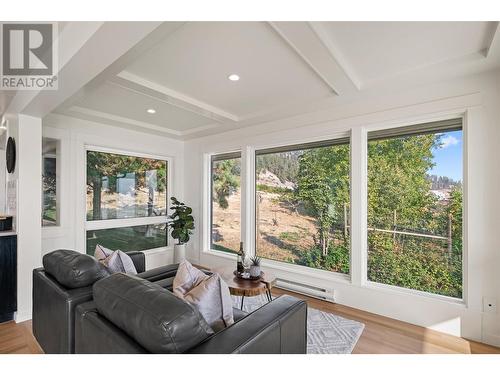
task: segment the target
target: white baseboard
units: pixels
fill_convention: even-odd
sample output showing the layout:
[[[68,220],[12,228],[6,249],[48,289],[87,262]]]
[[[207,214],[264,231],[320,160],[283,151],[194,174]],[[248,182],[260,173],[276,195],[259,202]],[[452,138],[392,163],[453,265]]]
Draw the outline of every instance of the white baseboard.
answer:
[[[500,347],[500,337],[499,335],[487,334],[483,334],[483,343],[485,343],[489,345]]]
[[[14,319],[16,323],[25,322],[23,321],[31,320],[32,318],[32,313],[30,312],[16,312],[15,315]]]

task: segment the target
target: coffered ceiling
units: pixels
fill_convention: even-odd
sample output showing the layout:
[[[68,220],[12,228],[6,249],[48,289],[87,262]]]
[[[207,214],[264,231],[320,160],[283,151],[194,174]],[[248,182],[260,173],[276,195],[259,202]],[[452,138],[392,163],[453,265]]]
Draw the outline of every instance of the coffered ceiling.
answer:
[[[500,66],[500,33],[497,22],[184,22],[166,22],[161,25],[73,96],[56,109],[57,113],[184,139],[217,133],[306,110],[311,110],[342,98],[354,97],[366,90],[397,82],[404,78],[406,84],[412,85],[412,77],[421,77],[423,73],[435,80],[446,79],[448,73],[454,76],[477,73]],[[233,74],[239,75],[239,80],[233,81],[227,78]]]

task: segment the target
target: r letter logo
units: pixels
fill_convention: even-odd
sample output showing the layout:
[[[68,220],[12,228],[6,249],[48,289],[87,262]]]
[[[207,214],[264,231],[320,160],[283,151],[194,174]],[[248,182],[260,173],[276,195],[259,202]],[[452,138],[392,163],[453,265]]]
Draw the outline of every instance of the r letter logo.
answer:
[[[0,82],[0,89],[26,90],[57,89],[57,78],[54,74],[56,71],[57,60],[55,40],[57,24],[48,23],[17,24],[5,23],[2,26],[2,56],[1,60],[2,64]]]

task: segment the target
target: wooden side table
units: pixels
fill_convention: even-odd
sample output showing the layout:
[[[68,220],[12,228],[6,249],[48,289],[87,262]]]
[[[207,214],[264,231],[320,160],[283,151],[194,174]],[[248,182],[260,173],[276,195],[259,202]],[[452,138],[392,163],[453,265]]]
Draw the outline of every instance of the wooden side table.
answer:
[[[272,296],[271,292],[272,288],[275,284],[276,280],[275,276],[270,272],[263,272],[263,277],[259,280],[246,280],[238,278],[234,273],[235,267],[216,267],[210,271],[218,273],[227,284],[231,295],[241,297],[241,305],[240,309],[243,309],[244,297],[250,297],[262,294],[266,294],[268,302],[272,302]]]

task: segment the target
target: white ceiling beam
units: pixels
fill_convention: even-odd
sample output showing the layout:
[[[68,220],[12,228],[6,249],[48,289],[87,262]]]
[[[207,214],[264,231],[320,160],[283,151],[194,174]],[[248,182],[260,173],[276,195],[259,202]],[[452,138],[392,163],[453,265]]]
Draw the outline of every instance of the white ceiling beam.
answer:
[[[499,27],[500,22],[496,21],[498,22],[491,22],[488,32],[486,36],[486,42],[487,46],[484,51],[484,56],[487,57],[491,54],[492,51],[498,52],[498,50],[500,47],[500,25]]]
[[[220,126],[220,124],[216,123],[209,124],[186,130],[181,131],[172,129],[165,125],[157,125],[146,122],[134,120],[126,117],[115,115],[78,106],[75,105],[67,109],[63,115],[69,115],[77,118],[104,123],[114,126],[126,127],[133,130],[146,130],[160,135],[172,137],[179,139],[183,139],[183,137],[216,128]]]
[[[353,92],[359,89],[352,79],[338,62],[315,31],[313,30],[308,22],[269,22],[269,24],[282,38],[303,60],[330,89],[337,95],[342,95]]]
[[[329,52],[331,56],[335,61],[341,68],[345,74],[355,86],[359,90],[361,90],[362,84],[359,76],[355,73],[353,68],[351,67],[341,51],[330,38],[327,31],[324,26],[322,22],[309,22],[309,25],[326,48]]]
[[[134,120],[126,117],[115,115],[78,106],[74,106],[66,110],[66,114],[72,114],[79,118],[97,120],[113,125],[121,125],[125,124],[137,128],[152,130],[162,133],[165,135],[171,135],[179,137],[182,135],[182,132],[168,128],[167,126],[161,126],[141,121]]]
[[[71,22],[66,24],[58,39],[58,44],[60,63],[58,76],[58,90],[24,91],[19,91],[8,107],[7,112],[28,114],[37,117],[43,117],[55,109],[123,55],[159,26],[162,22]]]
[[[222,123],[227,121],[236,122],[240,120],[238,116],[202,101],[196,99],[157,83],[148,80],[124,70],[116,75],[116,77],[110,78],[109,81],[120,86],[145,95],[148,95],[156,99],[186,110]]]

